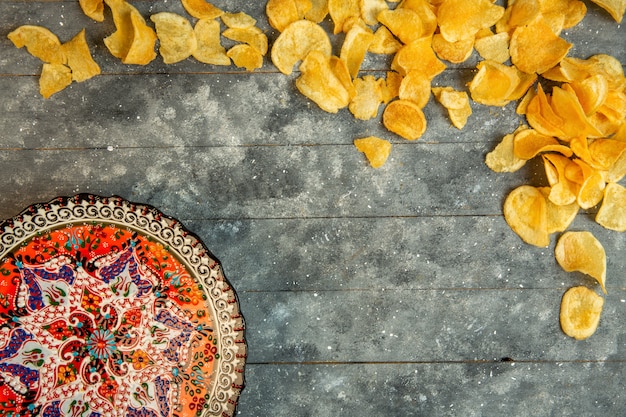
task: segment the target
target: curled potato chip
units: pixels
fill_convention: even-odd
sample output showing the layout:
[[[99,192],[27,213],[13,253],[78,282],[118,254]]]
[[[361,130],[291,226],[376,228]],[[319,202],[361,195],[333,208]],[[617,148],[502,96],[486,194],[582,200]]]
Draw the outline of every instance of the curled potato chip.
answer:
[[[185,10],[192,16],[198,19],[214,19],[221,16],[224,12],[219,8],[210,3],[205,0],[180,0]]]
[[[424,108],[430,99],[431,91],[431,80],[423,74],[421,72],[413,70],[408,72],[404,78],[403,78],[399,88],[398,95],[400,99],[412,101],[421,108]]]
[[[387,104],[392,100],[399,97],[399,90],[401,83],[403,79],[402,75],[394,71],[387,71],[385,81],[384,79],[384,84],[381,85],[383,103]]]
[[[266,4],[266,15],[271,26],[275,29],[281,32],[290,24],[302,18],[299,15],[295,0],[269,0]]]
[[[580,208],[576,202],[565,205],[558,205],[549,200],[549,195],[551,190],[550,187],[538,187],[539,191],[543,194],[546,199],[547,225],[546,229],[548,234],[565,231],[568,228],[575,218]]]
[[[408,140],[415,140],[422,136],[426,129],[427,122],[423,112],[418,105],[410,101],[400,99],[390,102],[386,107],[383,114],[383,124],[388,130]]]
[[[516,157],[514,151],[514,134],[506,134],[499,144],[490,152],[486,155],[485,162],[490,169],[495,172],[515,172],[522,168],[526,164],[526,160]]]
[[[583,184],[573,180],[571,174],[568,177],[568,168],[571,172],[572,161],[567,157],[557,154],[548,153],[542,155],[547,179],[551,187],[548,200],[557,205],[567,205],[576,202],[580,187]]]
[[[435,34],[432,38],[432,47],[439,58],[454,63],[460,63],[466,61],[471,55],[473,51],[474,42],[473,38],[462,39],[455,42],[449,42],[440,34]]]
[[[44,63],[39,81],[40,93],[46,99],[70,85],[72,81],[72,76],[71,69],[64,64]]]
[[[279,71],[286,75],[290,75],[293,71],[293,67],[298,61],[302,60],[312,51],[320,51],[325,56],[330,57],[332,49],[329,37],[322,27],[315,23],[305,20],[299,20],[288,25],[275,41],[271,50],[271,57],[272,61]]]
[[[555,256],[558,263],[565,271],[570,272],[577,271],[590,276],[596,280],[600,285],[604,293],[606,293],[605,283],[606,277],[606,256],[605,251],[602,245],[591,232],[585,231],[570,231],[563,234],[558,241],[555,248]]]
[[[370,45],[373,40],[374,36],[372,32],[369,28],[358,25],[353,25],[347,32],[343,42],[340,54],[340,59],[344,60],[348,68],[350,74],[352,78],[356,77]]]
[[[537,84],[537,93],[529,101],[525,112],[528,123],[536,130],[544,135],[553,136],[566,140],[570,137],[564,133],[561,128],[565,122],[562,118],[554,113],[549,101],[540,84]]]
[[[84,14],[94,20],[100,22],[104,21],[104,4],[103,0],[79,0],[79,4]]]
[[[522,159],[531,159],[540,153],[549,151],[558,152],[567,157],[572,156],[573,152],[569,147],[560,144],[557,139],[551,136],[544,135],[532,129],[527,129],[516,133],[514,143],[514,151],[516,156]]]
[[[349,105],[349,109],[356,119],[367,120],[377,116],[379,108],[382,103],[382,91],[380,83],[372,75],[367,75],[362,78],[358,78],[354,81],[354,85],[356,94],[352,99]]]
[[[264,32],[255,26],[244,28],[229,28],[223,31],[222,35],[227,38],[236,41],[245,43],[255,48],[261,55],[265,55],[268,50],[268,39]]]
[[[527,25],[516,28],[512,35],[509,48],[512,62],[517,68],[526,73],[543,73],[557,65],[566,55],[572,46],[572,44],[557,36],[547,24],[543,20],[539,20]]]
[[[131,18],[131,13],[133,10],[137,12],[135,8],[124,0],[104,0],[111,10],[112,15],[116,31],[110,35],[104,38],[104,43],[111,54],[115,57],[123,60],[126,56],[132,44],[134,36],[134,30]]]
[[[518,71],[513,67],[508,66],[492,61],[482,61],[476,66],[479,70],[475,75],[469,85],[469,89],[473,100],[482,104],[494,106],[503,106],[509,102],[521,81]]]
[[[599,137],[603,134],[593,126],[588,119],[576,95],[572,90],[555,86],[552,91],[551,100],[550,105],[554,114],[558,116],[558,119],[554,118],[553,122],[563,134],[559,138],[567,141],[573,138],[582,136],[589,137]]]
[[[378,21],[390,30],[402,43],[407,44],[423,37],[424,28],[423,27],[422,22],[418,14],[412,10],[404,8],[397,8],[392,10],[388,9],[381,11],[377,16]]]
[[[335,74],[331,66],[331,58],[319,50],[313,50],[305,57],[300,66],[301,75],[296,80],[296,87],[302,94],[312,100],[323,110],[332,113],[337,113],[339,109],[347,106],[351,99],[350,93],[345,88],[343,83]]]
[[[361,17],[365,23],[369,26],[375,26],[378,22],[377,17],[380,12],[390,9],[385,0],[361,0],[360,3],[361,13]]]
[[[243,12],[232,13],[226,12],[219,16],[226,26],[230,28],[240,28],[240,29],[252,27],[256,25],[256,19],[247,14]]]
[[[504,63],[510,58],[509,47],[510,37],[507,32],[500,32],[502,33],[493,34],[476,39],[474,43],[474,48],[483,59],[500,63]]]
[[[607,229],[622,232],[626,231],[626,188],[616,183],[608,183],[606,186],[602,203],[595,218],[596,222]]]
[[[64,50],[64,53],[67,58],[67,66],[71,69],[72,75],[72,80],[79,82],[84,81],[96,75],[100,74],[100,68],[96,62],[93,59],[86,41],[85,34],[85,29],[82,29],[74,38],[62,45]]]
[[[25,47],[30,54],[46,63],[57,64],[66,64],[66,58],[60,42],[57,36],[45,27],[29,25],[22,25],[7,35],[8,39],[18,48]]]
[[[334,24],[334,35],[342,32],[346,32],[349,28],[347,23],[356,18],[356,19],[360,18],[361,11],[360,8],[359,0],[328,0],[328,10],[331,18]]]
[[[165,64],[171,64],[182,61],[192,55],[197,47],[197,40],[195,36],[194,30],[189,21],[184,16],[169,12],[161,12],[151,15],[150,19],[154,22],[157,36],[160,42],[159,51]]]
[[[323,21],[328,14],[329,11],[328,6],[328,0],[311,0],[311,8],[306,12],[304,18],[315,23],[319,23]]]
[[[456,42],[463,39],[473,38],[480,29],[492,27],[504,14],[504,8],[494,4],[488,0],[445,0],[439,7],[437,14],[440,32],[445,39],[450,42]]]
[[[626,2],[622,0],[590,0],[608,12],[613,18],[616,22],[621,23],[625,12],[626,6]]]
[[[469,97],[467,93],[463,91],[457,91],[450,87],[440,87],[436,88],[433,88],[433,92],[438,101],[447,109],[451,122],[456,128],[461,129],[465,126],[467,120],[472,113],[472,110],[469,101]]]
[[[591,115],[606,101],[609,91],[609,87],[608,82],[604,76],[600,74],[595,74],[581,81],[574,81],[569,85],[575,93],[586,115]]]
[[[413,69],[421,72],[431,80],[446,69],[446,65],[437,58],[432,48],[430,38],[422,38],[403,46],[395,55],[390,68],[404,76]]]
[[[257,49],[247,44],[237,44],[229,49],[226,54],[236,66],[244,68],[249,72],[262,67],[263,63],[263,56]]]
[[[417,13],[422,23],[422,37],[428,37],[433,35],[437,29],[438,25],[437,17],[435,13],[435,2],[431,2],[424,0],[403,0],[398,6],[399,8],[409,9]]]
[[[197,47],[192,53],[193,57],[200,62],[215,65],[222,65],[226,66],[231,64],[231,59],[227,56],[225,48],[221,45],[221,31],[220,24],[217,20],[211,19],[199,19],[194,26],[194,31],[197,42]]]
[[[377,169],[384,165],[390,154],[393,145],[388,141],[374,136],[363,138],[355,139],[354,144],[359,151],[364,153],[369,162],[372,167]]]
[[[568,336],[580,340],[586,339],[595,333],[598,326],[604,303],[604,298],[598,295],[592,290],[582,286],[578,286],[568,289],[562,298],[560,310],[560,322],[562,330]]]
[[[137,10],[133,9],[130,12],[130,20],[133,33],[133,37],[125,56],[122,58],[122,62],[126,64],[146,65],[156,58],[155,46],[157,38],[155,31],[147,25],[143,17]]]
[[[503,208],[504,217],[507,223],[516,234],[525,242],[532,245],[540,247],[547,247],[549,243],[549,235],[547,231],[547,205],[546,200],[542,193],[537,188],[527,185],[522,185],[509,193],[505,200]]]
[[[391,54],[395,53],[402,47],[402,43],[397,40],[390,31],[386,27],[381,25],[374,33],[374,36],[367,51],[369,52],[377,54]]]

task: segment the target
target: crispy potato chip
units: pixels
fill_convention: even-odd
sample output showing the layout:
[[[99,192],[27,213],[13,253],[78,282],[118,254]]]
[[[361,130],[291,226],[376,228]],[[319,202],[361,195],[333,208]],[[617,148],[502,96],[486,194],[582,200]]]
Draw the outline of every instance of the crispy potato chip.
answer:
[[[516,108],[516,113],[521,115],[525,115],[527,112],[528,105],[531,100],[535,97],[536,93],[534,89],[529,89],[522,98],[519,102]]]
[[[390,68],[404,76],[412,70],[420,71],[431,80],[446,69],[446,65],[437,58],[431,46],[431,42],[429,38],[423,38],[403,46],[395,55]]]
[[[424,37],[424,30],[421,19],[417,13],[412,10],[404,8],[397,8],[392,10],[387,9],[380,12],[377,16],[378,21],[390,30],[392,34],[396,36],[402,43],[407,44]]]
[[[421,108],[424,108],[430,99],[431,91],[431,80],[421,73],[421,72],[413,70],[408,72],[404,78],[403,78],[398,91],[398,95],[400,99],[412,101]]]
[[[353,25],[348,31],[343,42],[339,58],[345,61],[352,79],[356,77],[374,36],[372,32],[369,28],[365,28],[359,25]]]
[[[236,41],[245,43],[253,47],[263,55],[267,54],[268,48],[268,39],[264,32],[254,25],[253,27],[243,28],[229,28],[223,31],[222,35],[227,38]]]
[[[243,12],[231,13],[225,12],[219,16],[226,26],[230,28],[247,28],[252,27],[256,25],[256,19]]]
[[[350,100],[357,94],[353,81],[345,61],[335,56],[330,56],[330,68],[334,75],[341,83],[348,93]]]
[[[516,134],[514,141],[514,152],[517,157],[528,160],[543,152],[558,152],[567,157],[572,156],[573,152],[569,147],[560,144],[557,139],[551,136],[544,135],[532,129],[526,129]]]
[[[445,39],[450,42],[456,42],[463,39],[473,38],[480,29],[492,27],[504,14],[504,8],[494,4],[488,0],[446,0],[439,6],[437,14],[440,32]]]
[[[266,5],[266,14],[270,25],[275,29],[281,32],[290,24],[302,18],[299,15],[295,0],[269,0]]]
[[[332,49],[329,37],[322,27],[315,23],[305,20],[301,20],[292,23],[278,36],[273,45],[271,51],[271,59],[275,66],[285,75],[289,75],[293,72],[293,67],[298,61],[302,60],[312,51],[320,51],[325,56],[330,57]]]
[[[227,56],[225,48],[222,46],[220,37],[221,29],[220,24],[217,20],[211,19],[199,19],[194,26],[194,31],[197,42],[197,46],[192,55],[197,61],[208,64],[227,66],[231,64],[231,59]]]
[[[552,91],[550,106],[555,114],[563,121],[559,123],[555,120],[554,122],[563,134],[562,136],[558,136],[560,139],[568,141],[575,137],[585,136],[588,137],[599,137],[603,134],[593,126],[588,119],[576,95],[573,91],[563,88],[555,86]]]
[[[79,82],[84,81],[96,75],[100,74],[100,68],[96,62],[93,59],[86,41],[85,34],[85,29],[82,29],[73,39],[62,45],[64,53],[67,58],[67,66],[71,69],[72,75],[72,80]]]
[[[514,153],[514,134],[506,134],[499,144],[490,152],[486,155],[485,162],[490,169],[495,172],[515,172],[522,168],[526,164],[526,160],[516,157]]]
[[[22,25],[7,35],[8,39],[18,48],[25,47],[30,54],[46,63],[57,64],[65,64],[67,60],[60,42],[56,35],[46,28],[40,26]]]
[[[608,12],[613,18],[616,22],[621,23],[625,12],[626,6],[626,2],[623,0],[590,0]]]
[[[296,86],[299,91],[318,105],[321,109],[330,113],[337,113],[339,109],[347,106],[351,100],[351,96],[344,86],[343,82],[336,76],[331,66],[331,59],[324,53],[318,50],[312,50],[304,59],[300,66],[301,75],[296,80]]]
[[[623,177],[626,172],[626,142],[610,139],[595,139],[588,147],[589,155],[594,162],[594,166],[599,169],[609,171],[607,175],[607,181],[612,182],[617,182]]]
[[[513,67],[508,66],[492,61],[482,61],[476,66],[479,70],[475,75],[469,85],[469,89],[473,100],[482,104],[494,106],[505,106],[511,99],[521,81],[518,71]]]
[[[435,2],[429,2],[425,0],[403,0],[397,7],[400,8],[409,9],[417,13],[421,20],[422,24],[422,37],[428,37],[433,35],[437,29],[438,25],[437,17],[434,11],[435,9]]]
[[[557,36],[547,24],[541,19],[530,24],[516,28],[512,35],[509,48],[511,57],[511,61],[517,68],[526,73],[543,73],[555,66],[565,57],[572,45],[572,44]]]
[[[509,2],[507,9],[508,18],[507,23],[509,30],[514,29],[515,27],[527,25],[540,17],[541,13],[541,0],[518,0],[513,2]]]
[[[475,39],[474,48],[483,59],[501,63],[501,64],[505,62],[510,58],[509,47],[510,37],[507,32],[501,32],[503,33],[494,34]]]
[[[424,114],[418,105],[410,101],[400,99],[390,102],[386,107],[383,114],[383,124],[388,130],[408,140],[415,140],[422,136],[426,129],[427,123]]]
[[[465,91],[457,91],[450,87],[437,87],[433,88],[433,92],[438,101],[448,110],[449,116],[452,123],[456,128],[461,129],[465,126],[467,120],[472,113],[472,110],[469,101],[469,97]]]
[[[548,199],[551,190],[550,187],[538,187],[539,191],[543,194],[546,199],[547,207],[546,205],[547,217],[547,233],[550,234],[564,231],[571,225],[580,209],[577,203],[575,202],[565,205],[557,205]]]
[[[390,31],[386,27],[381,25],[374,33],[374,37],[367,51],[376,54],[394,54],[402,47],[402,43],[397,40]]]
[[[100,22],[104,21],[104,4],[103,0],[79,0],[79,4],[84,14],[94,20]]]
[[[39,81],[40,93],[46,99],[70,85],[72,81],[71,69],[63,64],[56,64],[44,63]]]
[[[547,231],[547,203],[545,198],[541,192],[537,188],[527,185],[522,185],[509,193],[505,200],[503,208],[504,217],[507,223],[516,234],[525,242],[532,245],[540,247],[547,247],[549,244],[549,235]]]
[[[139,12],[135,8],[124,0],[104,0],[111,10],[112,15],[116,31],[110,35],[104,38],[104,44],[113,56],[122,60],[126,57],[134,39],[134,31],[133,24],[131,20],[131,11]]]
[[[137,10],[133,9],[130,12],[130,19],[133,32],[132,40],[128,50],[122,60],[123,63],[127,64],[146,65],[156,58],[155,43],[156,45],[157,36],[154,30],[147,25],[142,15]]]
[[[401,83],[403,79],[402,75],[394,71],[387,71],[383,86],[381,84],[382,91],[382,95],[383,103],[387,104],[392,100],[399,97],[399,90]]]
[[[382,90],[380,84],[375,78],[374,76],[368,75],[361,78],[355,79],[354,84],[356,94],[352,99],[349,105],[349,109],[356,119],[367,120],[377,116],[379,108],[382,103]]]
[[[331,18],[334,24],[334,34],[345,32],[350,28],[345,24],[355,18],[360,18],[361,13],[360,9],[359,0],[328,0],[328,10]]]
[[[254,71],[254,70],[262,67],[263,63],[263,56],[257,49],[250,45],[246,44],[237,44],[229,49],[226,54],[237,67],[244,68],[248,71]]]
[[[151,15],[150,19],[154,22],[157,36],[160,42],[159,51],[165,64],[171,64],[182,61],[191,56],[197,47],[197,40],[195,36],[194,30],[189,21],[184,16],[169,12],[161,12]]]
[[[595,74],[581,81],[574,81],[569,85],[576,95],[586,115],[588,116],[592,114],[606,101],[609,91],[609,87],[608,82],[604,76],[600,74]]]
[[[180,0],[185,10],[192,16],[198,19],[214,19],[221,16],[224,12],[222,10],[210,3],[205,0]]]
[[[622,232],[626,231],[626,188],[616,183],[608,183],[606,186],[602,203],[595,218],[596,222],[607,229]]]
[[[582,179],[577,196],[577,201],[579,206],[584,209],[592,208],[601,202],[604,194],[606,183],[601,172],[593,168],[580,159],[574,159],[573,163],[579,166],[581,170],[579,175],[583,178]]]
[[[364,23],[370,26],[374,26],[378,24],[378,20],[377,17],[380,12],[384,11],[389,10],[389,6],[387,4],[385,0],[360,0],[361,18],[363,19]]]
[[[449,42],[440,34],[435,34],[432,39],[432,47],[439,58],[454,63],[460,63],[465,61],[472,55],[474,43],[474,38],[463,39],[455,42]]]
[[[526,110],[526,117],[529,124],[537,131],[545,135],[557,137],[564,140],[569,137],[561,130],[561,126],[566,122],[562,118],[554,113],[549,101],[542,88],[541,84],[537,84],[537,93],[529,101]]]
[[[311,0],[311,5],[312,5],[311,9],[306,12],[304,18],[315,23],[320,23],[325,19],[328,14],[328,0]]]
[[[605,282],[606,278],[606,256],[605,251],[602,245],[594,236],[591,232],[585,231],[570,231],[563,234],[558,241],[555,248],[555,256],[558,263],[565,271],[570,272],[577,271],[590,276],[596,280],[600,285],[604,293],[606,294]]]
[[[355,139],[354,144],[359,151],[364,153],[370,164],[374,168],[380,168],[386,161],[391,151],[392,145],[389,141],[377,137],[371,136],[365,138]]]
[[[582,286],[577,286],[566,291],[561,301],[560,316],[560,322],[563,332],[568,336],[578,340],[586,339],[595,333],[598,326],[604,303],[604,298],[598,295],[592,290]]]
[[[568,177],[568,168],[571,172],[572,161],[567,157],[557,154],[552,154],[548,153],[542,155],[547,179],[551,187],[548,200],[557,205],[568,205],[576,202],[580,187],[584,181],[581,182],[573,181],[571,173]]]

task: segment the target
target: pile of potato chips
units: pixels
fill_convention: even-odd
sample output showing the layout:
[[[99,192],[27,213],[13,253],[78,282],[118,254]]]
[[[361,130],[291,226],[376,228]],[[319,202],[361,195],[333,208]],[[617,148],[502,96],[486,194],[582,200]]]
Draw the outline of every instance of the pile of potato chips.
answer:
[[[79,0],[79,4],[85,14],[97,22],[105,21],[105,3],[110,9],[116,31],[102,40],[111,54],[126,64],[147,65],[157,57],[156,47],[158,42],[158,50],[165,64],[172,64],[192,57],[198,61],[207,64],[226,66],[233,64],[249,71],[261,68],[268,49],[268,38],[256,25],[256,20],[243,12],[233,13],[226,12],[203,0],[181,0],[184,9],[196,20],[193,26],[188,18],[172,12],[160,12],[149,16],[155,27],[149,25],[139,11],[125,0]],[[100,68],[93,59],[85,39],[84,29],[71,41],[61,44],[57,36],[46,28],[40,26],[24,25],[11,32],[8,36],[18,49],[25,46],[30,53],[44,62],[40,80],[40,92],[45,99],[64,89],[73,81],[83,81],[100,73]],[[222,44],[221,36],[237,43],[227,50]],[[223,31],[218,17],[227,28]]]

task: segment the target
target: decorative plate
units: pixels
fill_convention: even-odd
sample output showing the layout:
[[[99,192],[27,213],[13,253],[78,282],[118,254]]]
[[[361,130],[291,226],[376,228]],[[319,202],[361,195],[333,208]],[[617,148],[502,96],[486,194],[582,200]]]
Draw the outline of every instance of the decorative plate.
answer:
[[[31,206],[19,215],[0,224],[0,416],[153,417],[232,416],[243,385],[246,350],[243,318],[240,314],[236,294],[224,276],[220,263],[196,236],[189,232],[177,221],[146,205],[134,204],[117,197],[109,198],[83,194]]]

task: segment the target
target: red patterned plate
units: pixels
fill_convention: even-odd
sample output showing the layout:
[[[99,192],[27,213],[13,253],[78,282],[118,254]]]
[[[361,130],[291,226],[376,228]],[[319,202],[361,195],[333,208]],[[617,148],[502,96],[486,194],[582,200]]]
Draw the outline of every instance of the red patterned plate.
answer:
[[[91,195],[80,195],[31,206],[19,215],[0,224],[0,416],[152,417],[232,416],[242,388],[246,353],[244,321],[240,313],[236,294],[224,276],[219,262],[196,236],[187,231],[179,222],[148,206],[130,203],[118,197],[105,198]]]

